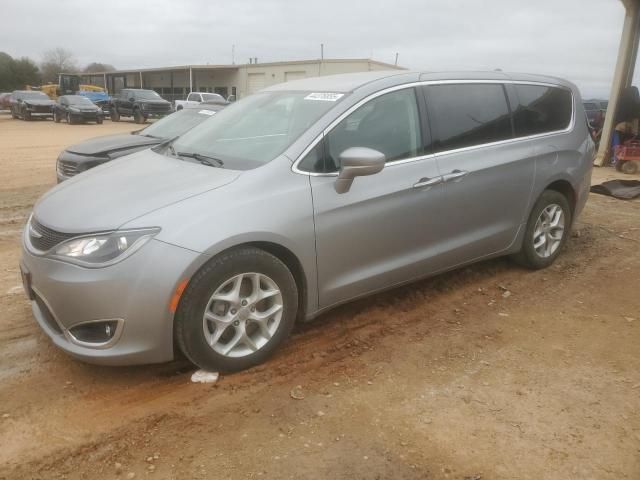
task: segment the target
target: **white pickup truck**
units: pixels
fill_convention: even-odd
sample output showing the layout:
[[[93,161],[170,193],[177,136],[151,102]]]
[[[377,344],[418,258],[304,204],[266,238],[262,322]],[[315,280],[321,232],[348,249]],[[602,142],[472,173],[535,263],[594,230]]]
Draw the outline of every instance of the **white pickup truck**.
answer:
[[[192,92],[188,94],[188,95],[186,100],[175,100],[175,110],[177,111],[182,109],[186,106],[196,105],[205,102],[225,102],[225,99],[220,95],[215,93],[201,92]]]

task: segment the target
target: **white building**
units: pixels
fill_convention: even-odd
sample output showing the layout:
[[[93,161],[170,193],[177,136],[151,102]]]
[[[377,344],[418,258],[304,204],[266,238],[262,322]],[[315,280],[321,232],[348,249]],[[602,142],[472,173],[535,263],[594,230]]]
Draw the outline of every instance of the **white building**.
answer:
[[[191,65],[125,70],[101,73],[82,74],[83,82],[104,87],[112,94],[123,88],[140,88],[153,89],[168,100],[184,99],[190,91],[202,91],[218,93],[225,97],[232,95],[240,98],[274,84],[307,77],[364,71],[402,69],[397,66],[369,59],[320,59],[298,61],[229,65]]]

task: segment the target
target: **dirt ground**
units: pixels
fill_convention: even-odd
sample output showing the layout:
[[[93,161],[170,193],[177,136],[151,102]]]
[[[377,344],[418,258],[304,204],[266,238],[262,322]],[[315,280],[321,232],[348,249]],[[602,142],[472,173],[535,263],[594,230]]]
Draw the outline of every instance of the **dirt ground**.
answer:
[[[267,364],[243,373],[222,377],[216,386],[189,383],[193,367],[183,363],[131,368],[108,368],[85,365],[57,350],[35,324],[19,282],[19,234],[34,200],[55,183],[54,163],[61,148],[87,137],[137,129],[133,123],[70,126],[49,121],[23,122],[0,115],[0,472],[0,479],[241,479],[245,478],[374,479],[547,479],[640,479],[640,200],[624,202],[592,194],[564,252],[552,269],[529,273],[504,259],[489,261],[341,307],[296,330],[291,340]],[[617,176],[612,168],[594,170],[594,182]]]

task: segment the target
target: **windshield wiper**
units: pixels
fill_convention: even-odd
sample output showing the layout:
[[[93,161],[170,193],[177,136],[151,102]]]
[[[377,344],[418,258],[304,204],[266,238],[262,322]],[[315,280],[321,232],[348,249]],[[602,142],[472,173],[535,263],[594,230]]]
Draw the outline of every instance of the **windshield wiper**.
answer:
[[[215,167],[224,167],[224,162],[217,158],[193,152],[178,152],[177,156],[186,158],[190,158],[194,159],[204,165]],[[169,145],[169,146],[174,154],[173,145]]]

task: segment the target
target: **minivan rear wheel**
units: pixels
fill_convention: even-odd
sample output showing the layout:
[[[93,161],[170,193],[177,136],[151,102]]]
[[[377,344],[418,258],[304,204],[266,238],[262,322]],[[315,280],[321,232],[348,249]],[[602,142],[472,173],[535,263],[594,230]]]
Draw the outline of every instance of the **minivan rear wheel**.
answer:
[[[294,277],[285,264],[276,257],[262,250],[252,247],[243,247],[219,254],[194,275],[184,292],[176,313],[175,334],[179,348],[190,361],[205,370],[231,372],[248,368],[265,361],[288,336],[295,322],[298,306],[298,293]]]
[[[548,267],[555,261],[566,241],[571,227],[572,213],[567,198],[559,192],[552,190],[545,190],[534,205],[527,223],[521,251],[513,256],[516,262],[530,269],[540,269]]]

